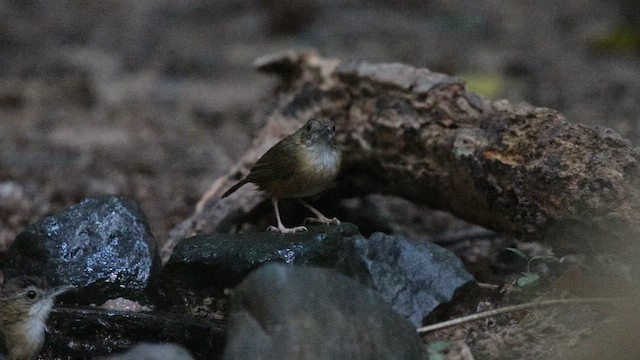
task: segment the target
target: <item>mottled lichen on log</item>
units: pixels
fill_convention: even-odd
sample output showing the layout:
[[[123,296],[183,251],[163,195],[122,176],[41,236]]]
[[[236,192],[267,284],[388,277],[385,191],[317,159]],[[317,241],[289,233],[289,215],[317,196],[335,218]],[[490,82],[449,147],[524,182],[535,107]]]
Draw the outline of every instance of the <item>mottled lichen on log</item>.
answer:
[[[496,230],[518,235],[601,236],[605,234],[613,241],[640,236],[640,206],[638,155],[627,141],[610,130],[590,127],[566,121],[557,111],[504,101],[489,101],[467,91],[459,78],[399,64],[372,64],[364,62],[341,63],[337,60],[323,58],[312,52],[293,52],[261,60],[260,68],[281,76],[281,83],[265,111],[255,114],[266,119],[265,128],[237,167],[226,176],[216,181],[190,220],[203,225],[196,229],[187,222],[174,232],[171,244],[192,233],[225,230],[221,225],[230,223],[265,199],[247,189],[234,198],[220,200],[219,195],[271,145],[312,116],[323,115],[335,120],[345,161],[337,193],[342,194],[384,193],[400,196],[415,202],[446,210],[464,219]]]

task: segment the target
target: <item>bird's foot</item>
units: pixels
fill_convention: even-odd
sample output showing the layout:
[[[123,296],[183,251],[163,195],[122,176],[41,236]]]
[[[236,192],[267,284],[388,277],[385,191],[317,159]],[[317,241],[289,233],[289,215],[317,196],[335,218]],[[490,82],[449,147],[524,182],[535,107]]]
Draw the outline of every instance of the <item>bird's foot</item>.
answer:
[[[324,216],[319,216],[317,217],[309,217],[304,220],[304,224],[311,223],[317,223],[327,225],[339,225],[341,222],[335,217],[331,219],[328,218]]]
[[[298,233],[307,231],[307,229],[305,226],[301,226],[289,228],[283,226],[279,227],[273,226],[269,226],[266,231],[276,232],[274,233],[289,234]]]

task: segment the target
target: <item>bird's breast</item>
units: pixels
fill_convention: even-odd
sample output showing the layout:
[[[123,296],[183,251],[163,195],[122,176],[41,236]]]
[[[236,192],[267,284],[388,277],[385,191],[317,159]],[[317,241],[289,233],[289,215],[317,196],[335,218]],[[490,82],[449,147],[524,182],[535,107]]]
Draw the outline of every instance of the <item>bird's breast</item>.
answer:
[[[341,153],[335,148],[331,146],[313,146],[306,154],[306,166],[302,169],[299,177],[301,186],[291,197],[304,197],[311,196],[331,186],[338,174],[340,168],[341,158]]]
[[[337,175],[341,161],[341,154],[339,150],[330,145],[318,145],[307,148],[310,150],[306,152],[306,162],[309,167],[308,171],[313,172],[318,176],[323,177],[330,177],[332,181]]]
[[[337,176],[340,168],[341,160],[341,154],[339,150],[331,146],[313,146],[307,148],[308,151],[304,152],[304,157],[300,159],[299,165],[292,176],[288,178],[274,181],[265,184],[261,184],[260,187],[272,196],[276,198],[282,198],[291,197],[296,198],[312,196],[330,187]]]

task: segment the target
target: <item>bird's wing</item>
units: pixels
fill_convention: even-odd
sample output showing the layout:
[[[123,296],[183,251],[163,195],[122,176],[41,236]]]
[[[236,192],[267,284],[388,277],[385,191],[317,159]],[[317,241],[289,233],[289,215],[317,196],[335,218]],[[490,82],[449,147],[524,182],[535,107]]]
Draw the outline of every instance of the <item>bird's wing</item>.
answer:
[[[278,143],[268,150],[255,164],[247,177],[248,181],[258,184],[271,181],[281,180],[285,180],[295,175],[299,165],[300,158],[299,149],[300,144],[294,144],[289,141],[282,141]]]

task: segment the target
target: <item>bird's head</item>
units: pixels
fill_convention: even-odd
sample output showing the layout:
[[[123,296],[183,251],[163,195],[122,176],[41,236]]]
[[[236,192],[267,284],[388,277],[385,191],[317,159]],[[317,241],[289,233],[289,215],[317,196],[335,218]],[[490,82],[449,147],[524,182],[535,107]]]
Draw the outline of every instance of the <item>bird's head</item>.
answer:
[[[76,288],[73,286],[67,285],[51,288],[43,278],[30,276],[20,276],[9,280],[0,290],[0,327],[6,327],[13,323],[26,321],[32,319],[46,319],[53,305],[54,299],[56,296]]]
[[[335,144],[335,125],[331,120],[324,118],[315,118],[306,122],[306,124],[298,130],[301,142],[309,146],[322,143],[331,144]]]

